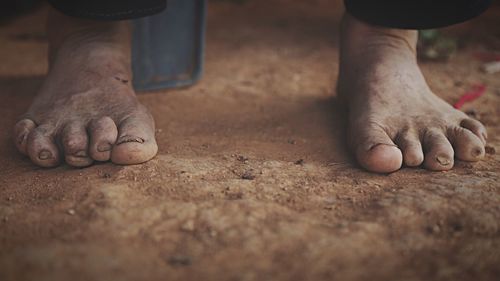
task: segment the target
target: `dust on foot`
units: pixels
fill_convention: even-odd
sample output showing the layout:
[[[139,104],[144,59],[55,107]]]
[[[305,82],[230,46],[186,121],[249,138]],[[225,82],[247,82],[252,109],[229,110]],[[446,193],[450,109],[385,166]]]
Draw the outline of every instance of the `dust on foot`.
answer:
[[[340,95],[349,102],[349,141],[360,165],[370,171],[384,173],[396,171],[404,165],[412,167],[423,165],[426,169],[438,171],[448,170],[453,167],[455,157],[464,161],[477,161],[484,157],[487,135],[486,130],[480,122],[455,109],[431,92],[417,64],[416,55],[417,31],[388,29],[370,26],[348,15],[343,20],[340,70],[338,90]]]
[[[118,164],[135,164],[147,161],[157,154],[157,146],[154,135],[154,120],[146,108],[139,103],[131,84],[130,55],[130,41],[128,28],[125,22],[96,22],[70,18],[53,11],[49,16],[48,30],[51,58],[49,72],[40,90],[28,111],[14,127],[14,140],[19,151],[28,156],[37,165],[44,167],[54,167],[64,162],[75,167],[83,167],[91,165],[95,161],[111,161]]]

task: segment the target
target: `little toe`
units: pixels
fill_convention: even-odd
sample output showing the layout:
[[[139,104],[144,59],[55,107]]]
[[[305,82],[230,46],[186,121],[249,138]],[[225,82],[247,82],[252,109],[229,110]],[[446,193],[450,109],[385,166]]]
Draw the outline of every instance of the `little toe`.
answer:
[[[401,168],[402,162],[402,154],[401,152],[384,130],[377,126],[375,126],[355,136],[358,140],[355,149],[357,160],[363,167],[370,171],[381,173],[388,173],[393,172]]]
[[[403,155],[403,160],[406,166],[413,167],[418,166],[422,164],[424,160],[424,156],[421,143],[417,135],[415,134],[406,133],[399,137],[396,142],[402,151]]]
[[[475,134],[469,130],[461,127],[456,127],[449,130],[448,136],[452,144],[457,158],[464,161],[478,161],[484,157],[485,153],[485,149],[483,141]]]
[[[112,148],[116,141],[118,133],[117,128],[113,120],[109,117],[106,116],[99,119],[91,121],[89,128],[90,140],[89,153],[92,158],[97,161],[106,161],[110,160]]]
[[[28,154],[27,151],[27,142],[28,136],[30,133],[36,126],[35,122],[30,119],[23,119],[16,123],[14,127],[14,132],[15,144],[18,150],[22,153],[26,155]]]
[[[425,167],[430,170],[439,171],[448,170],[452,168],[454,164],[454,152],[453,148],[451,144],[442,132],[435,130],[429,130],[424,136],[423,144],[425,152],[424,163]]]
[[[91,165],[93,161],[88,155],[88,137],[87,133],[83,124],[79,122],[71,122],[66,125],[63,130],[61,134],[61,140],[64,148],[65,156],[65,160],[67,164],[76,167],[83,167]]]
[[[154,122],[152,118],[149,114],[137,114],[139,115],[129,117],[120,123],[118,130],[118,137],[111,153],[111,162],[118,164],[138,164],[148,161],[156,155],[158,149],[155,138],[154,131]]]
[[[460,125],[474,133],[482,142],[485,146],[488,137],[486,129],[482,123],[476,120],[471,118],[467,118],[462,121]]]
[[[39,166],[44,167],[52,167],[57,166],[60,162],[59,152],[54,140],[53,131],[51,128],[42,125],[35,128],[31,131],[27,138],[26,151],[33,163]]]

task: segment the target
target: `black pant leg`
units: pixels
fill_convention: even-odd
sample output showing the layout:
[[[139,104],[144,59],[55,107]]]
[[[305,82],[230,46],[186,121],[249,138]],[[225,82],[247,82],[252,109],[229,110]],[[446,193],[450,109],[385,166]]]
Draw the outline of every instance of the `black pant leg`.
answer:
[[[91,19],[102,20],[122,20],[139,18],[159,13],[165,9],[167,0],[48,0],[49,3],[56,9],[69,16]]]
[[[347,12],[357,18],[368,23],[380,26],[395,28],[410,29],[426,29],[442,27],[466,21],[477,16],[486,10],[493,0],[344,0]]]

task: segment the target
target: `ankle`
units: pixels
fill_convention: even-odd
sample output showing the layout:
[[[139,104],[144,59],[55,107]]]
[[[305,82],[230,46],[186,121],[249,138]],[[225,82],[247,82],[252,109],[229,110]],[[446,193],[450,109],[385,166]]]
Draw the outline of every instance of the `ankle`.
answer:
[[[386,52],[391,54],[402,53],[407,56],[410,55],[416,58],[416,50],[418,35],[417,30],[410,30],[387,28],[368,24],[346,13],[343,17],[341,24],[341,51],[343,56],[358,56],[363,54],[376,52],[382,55]]]
[[[111,44],[123,48],[125,52],[129,52],[131,39],[130,28],[127,21],[104,21],[90,20],[67,16],[53,9],[48,12],[47,25],[47,34],[49,42],[50,53],[50,57],[60,49],[63,45],[72,44],[69,48],[77,48],[81,45],[85,45],[89,43],[97,42],[101,45]]]

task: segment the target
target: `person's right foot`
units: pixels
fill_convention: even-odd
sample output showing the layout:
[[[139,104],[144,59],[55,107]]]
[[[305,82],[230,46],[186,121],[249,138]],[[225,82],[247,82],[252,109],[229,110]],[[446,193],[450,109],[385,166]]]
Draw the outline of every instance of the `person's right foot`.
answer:
[[[16,145],[20,152],[29,156],[34,164],[44,167],[53,167],[59,165],[63,160],[71,166],[80,167],[91,165],[95,161],[111,161],[118,164],[135,164],[147,161],[155,156],[158,148],[155,139],[153,118],[144,106],[139,103],[131,84],[132,77],[130,63],[130,40],[129,29],[126,22],[103,22],[83,20],[64,16],[55,11],[50,12],[48,26],[48,33],[50,48],[50,69],[47,77],[28,111],[14,127],[14,136]]]

